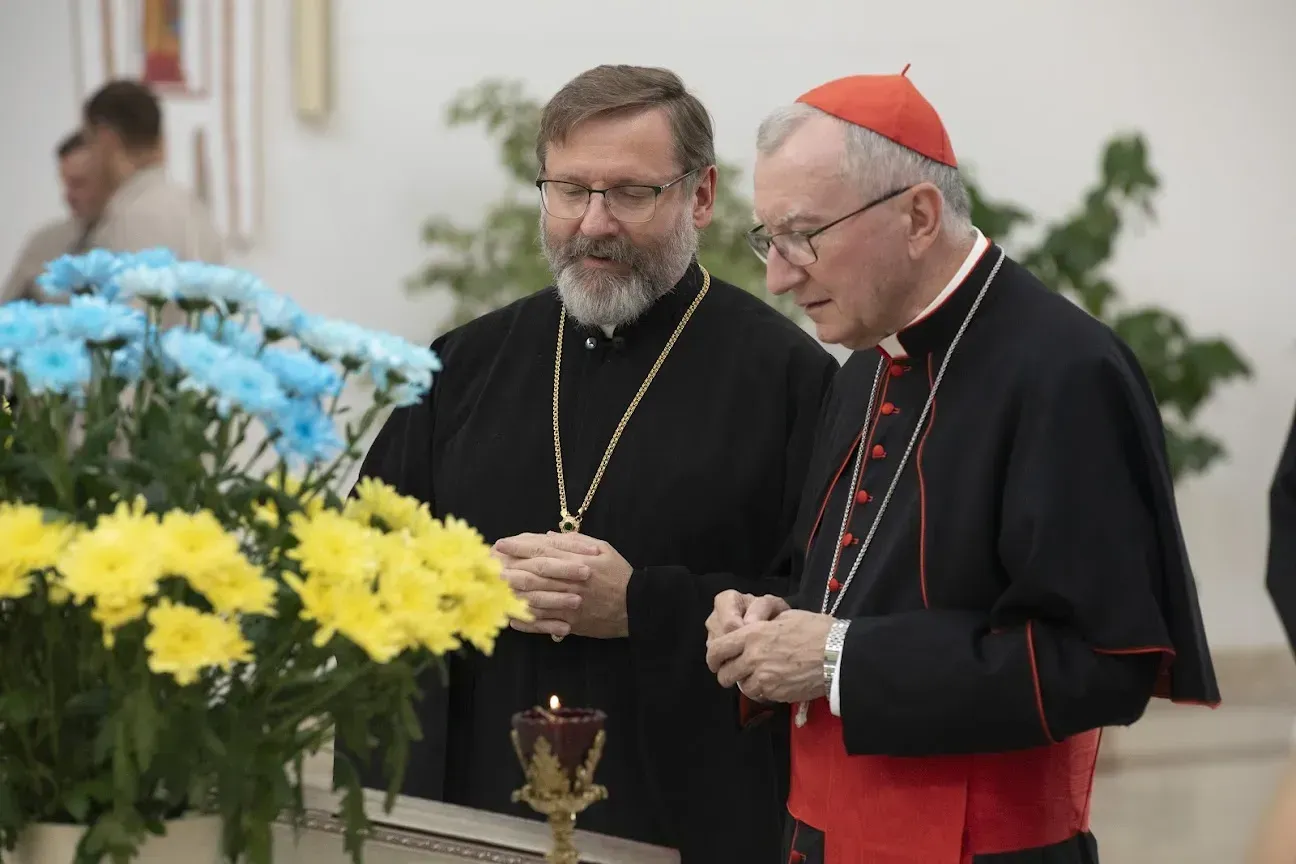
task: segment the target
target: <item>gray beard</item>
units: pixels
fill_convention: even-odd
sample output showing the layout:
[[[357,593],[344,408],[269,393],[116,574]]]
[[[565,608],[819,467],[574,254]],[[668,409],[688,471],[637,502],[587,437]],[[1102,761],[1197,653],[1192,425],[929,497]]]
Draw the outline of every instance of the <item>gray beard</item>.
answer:
[[[696,254],[698,243],[698,232],[691,219],[691,213],[685,212],[672,232],[656,246],[647,249],[633,246],[627,238],[590,238],[579,234],[563,244],[555,246],[549,242],[542,213],[540,229],[541,244],[563,305],[575,321],[588,327],[615,328],[627,325],[638,319],[659,299],[671,291]],[[590,254],[629,264],[630,274],[626,276],[585,268],[581,260]]]

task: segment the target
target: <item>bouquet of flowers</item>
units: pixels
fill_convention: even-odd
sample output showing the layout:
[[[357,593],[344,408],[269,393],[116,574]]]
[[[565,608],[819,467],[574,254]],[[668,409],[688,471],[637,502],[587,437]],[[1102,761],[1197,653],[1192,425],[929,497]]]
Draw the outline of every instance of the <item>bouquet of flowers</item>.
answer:
[[[526,617],[480,535],[460,520],[434,518],[426,506],[368,478],[344,501],[334,489],[361,455],[356,448],[387,407],[419,401],[440,369],[435,354],[393,336],[309,314],[244,271],[176,260],[163,250],[121,256],[99,250],[50,262],[39,282],[59,303],[14,302],[0,308],[0,369],[9,379],[11,399],[0,413],[0,859],[38,823],[82,824],[77,861],[129,860],[173,818],[196,813],[218,814],[225,858],[268,864],[275,821],[303,816],[301,761],[336,735],[349,751],[365,759],[378,739],[386,745],[391,806],[411,740],[420,735],[412,706],[419,674],[465,642],[487,653],[510,617]],[[366,821],[356,767],[339,755],[348,849],[357,862]],[[372,386],[372,404],[357,418],[341,405],[342,388],[352,381]]]

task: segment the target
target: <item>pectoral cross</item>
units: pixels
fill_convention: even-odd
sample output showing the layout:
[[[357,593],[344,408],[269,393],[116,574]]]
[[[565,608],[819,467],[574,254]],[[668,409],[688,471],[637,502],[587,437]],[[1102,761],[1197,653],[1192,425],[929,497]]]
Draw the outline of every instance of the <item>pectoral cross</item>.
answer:
[[[580,530],[581,522],[579,517],[563,511],[559,524],[559,529],[561,533],[578,533]]]

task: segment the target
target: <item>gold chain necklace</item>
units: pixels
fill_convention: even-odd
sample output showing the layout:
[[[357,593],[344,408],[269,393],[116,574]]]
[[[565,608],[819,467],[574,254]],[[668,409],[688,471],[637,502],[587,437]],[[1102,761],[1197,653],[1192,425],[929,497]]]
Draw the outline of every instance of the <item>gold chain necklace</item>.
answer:
[[[630,419],[675,343],[709,288],[710,274],[704,267],[700,267],[703,275],[702,287],[688,308],[620,420],[605,451],[594,477],[581,505],[574,514],[569,511],[565,485],[559,423],[559,397],[561,366],[564,338],[566,313],[565,308],[560,310],[554,370],[552,413],[553,433],[560,511],[559,530],[564,533],[579,532],[582,520],[591,502],[619,440]]]

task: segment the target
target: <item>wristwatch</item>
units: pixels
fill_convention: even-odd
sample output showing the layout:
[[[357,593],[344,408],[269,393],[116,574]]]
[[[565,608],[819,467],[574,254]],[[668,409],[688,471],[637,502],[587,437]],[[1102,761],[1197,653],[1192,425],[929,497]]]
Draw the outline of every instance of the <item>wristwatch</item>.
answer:
[[[844,644],[846,633],[851,621],[838,619],[831,626],[825,643],[823,671],[826,693],[831,695],[833,680]]]

